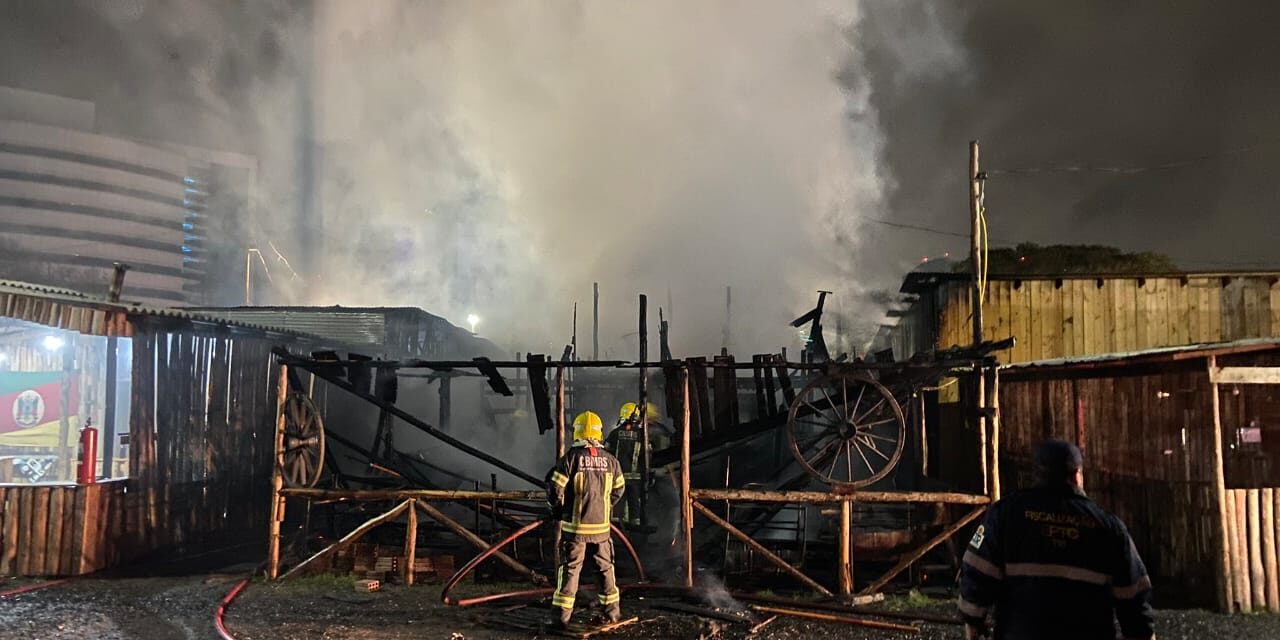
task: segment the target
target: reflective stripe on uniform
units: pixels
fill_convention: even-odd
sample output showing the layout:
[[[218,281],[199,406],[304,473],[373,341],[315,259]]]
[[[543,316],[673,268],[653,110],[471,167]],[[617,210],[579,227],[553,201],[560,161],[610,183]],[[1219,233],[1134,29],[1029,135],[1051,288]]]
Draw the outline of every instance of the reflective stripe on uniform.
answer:
[[[614,478],[612,487],[614,490],[618,489],[625,488],[626,481],[629,477],[627,473]],[[637,478],[638,480],[638,473]]]
[[[553,606],[563,609],[574,609],[575,596],[558,593],[553,593],[552,600]]]
[[[582,504],[585,497],[584,492],[585,479],[584,474],[580,471],[576,471],[573,477],[574,485],[574,502],[572,514],[572,520],[576,522],[582,515]]]
[[[593,535],[610,533],[610,525],[608,521],[601,523],[576,523],[561,521],[561,528],[562,532],[586,535]]]
[[[1005,565],[1005,575],[1009,576],[1030,577],[1043,577],[1058,578],[1098,585],[1106,585],[1111,581],[1110,577],[1102,573],[1083,568],[1066,565],[1031,563],[1013,563]]]
[[[616,590],[614,592],[607,594],[601,594],[598,596],[600,604],[608,606],[607,605],[615,604],[620,602],[620,591]]]
[[[972,551],[967,551],[963,557],[962,561],[981,573],[996,580],[1002,580],[1005,572],[993,563],[978,555]]]
[[[961,597],[958,602],[958,608],[965,615],[976,618],[981,618],[985,617],[990,607],[985,607],[968,601]]]
[[[551,478],[552,483],[560,488],[564,488],[567,484],[569,480],[568,476],[558,471],[553,471]]]
[[[1112,587],[1112,595],[1117,600],[1129,600],[1152,588],[1152,584],[1148,576],[1144,576],[1133,584],[1125,587]]]
[[[605,472],[603,476],[602,491],[606,494],[610,492],[614,481],[612,472]],[[603,502],[605,515],[604,520],[607,523],[611,521],[612,502],[607,496],[604,496]]]

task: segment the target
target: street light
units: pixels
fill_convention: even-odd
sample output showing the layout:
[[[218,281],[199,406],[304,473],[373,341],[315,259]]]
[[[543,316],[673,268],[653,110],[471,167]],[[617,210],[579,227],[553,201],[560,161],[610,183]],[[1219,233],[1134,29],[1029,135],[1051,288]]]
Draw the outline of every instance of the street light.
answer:
[[[480,322],[480,317],[473,313],[468,315],[466,320],[469,323],[471,332],[474,334],[476,329],[476,325]]]

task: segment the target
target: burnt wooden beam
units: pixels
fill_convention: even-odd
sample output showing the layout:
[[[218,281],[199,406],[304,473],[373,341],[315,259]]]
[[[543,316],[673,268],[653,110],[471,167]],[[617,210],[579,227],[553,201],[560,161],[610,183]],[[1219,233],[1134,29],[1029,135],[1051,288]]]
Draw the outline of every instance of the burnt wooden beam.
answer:
[[[497,393],[506,397],[511,397],[513,394],[503,377],[496,367],[489,358],[483,357],[476,357],[474,360],[479,371],[488,378],[488,382],[492,390]]]
[[[539,433],[545,433],[555,428],[555,423],[552,417],[550,391],[546,373],[547,369],[545,356],[540,354],[529,354],[527,357],[529,386]]]
[[[318,377],[333,385],[382,409],[429,435],[461,451],[499,468],[536,486],[545,488],[545,483],[534,476],[500,459],[442,432],[433,426],[392,403],[384,401],[368,393],[355,388],[348,382],[327,374],[316,371],[311,371]]]

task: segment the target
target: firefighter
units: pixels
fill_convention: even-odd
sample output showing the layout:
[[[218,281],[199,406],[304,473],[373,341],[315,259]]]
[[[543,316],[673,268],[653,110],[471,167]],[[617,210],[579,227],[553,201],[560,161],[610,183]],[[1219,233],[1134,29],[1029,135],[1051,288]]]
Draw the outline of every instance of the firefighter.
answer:
[[[1057,439],[1040,444],[1034,457],[1037,486],[1011,495],[993,505],[973,536],[963,558],[959,609],[964,619],[966,640],[985,637],[988,612],[993,613],[995,640],[1111,640],[1117,637],[1114,624],[1117,619],[1123,639],[1155,639],[1150,603],[1151,581],[1123,523],[1090,500],[1082,490],[1082,456],[1077,446]]]
[[[600,573],[599,603],[604,606],[607,619],[613,623],[620,619],[620,592],[616,584],[610,528],[611,511],[624,493],[626,481],[619,463],[602,445],[602,422],[598,414],[589,411],[579,414],[574,421],[574,441],[569,451],[558,460],[547,476],[547,495],[553,516],[557,518],[561,534],[560,564],[557,569],[557,582],[551,604],[559,617],[553,622],[562,628],[570,622],[582,567],[589,554]]]
[[[644,465],[641,464],[643,452],[641,437],[644,432],[640,425],[640,417],[635,403],[628,402],[621,407],[618,422],[606,441],[606,445],[620,463],[626,483],[625,508],[621,514],[615,514],[615,521],[624,522],[633,529],[641,527],[643,523],[641,501]]]

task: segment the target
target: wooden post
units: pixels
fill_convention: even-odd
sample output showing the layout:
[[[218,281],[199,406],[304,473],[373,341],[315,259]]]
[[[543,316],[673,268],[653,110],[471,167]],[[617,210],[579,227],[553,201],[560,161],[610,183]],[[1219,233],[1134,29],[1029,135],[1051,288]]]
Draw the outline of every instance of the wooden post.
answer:
[[[280,493],[283,483],[285,418],[284,408],[288,392],[288,365],[282,363],[279,367],[276,406],[276,425],[274,443],[274,461],[272,475],[272,490],[271,517],[269,525],[269,544],[267,578],[274,581],[279,575],[280,530],[285,510],[285,499]]]
[[[839,565],[838,570],[840,595],[849,596],[853,591],[853,577],[851,561],[851,526],[852,498],[846,498],[840,502],[839,551]]]
[[[918,393],[914,403],[918,417],[919,427],[920,450],[921,462],[921,477],[929,477],[929,452],[927,422],[926,411],[926,401],[923,393]]]
[[[690,466],[691,462],[690,440],[691,428],[690,391],[690,372],[686,367],[681,369],[682,393],[681,450],[681,475],[680,480],[682,531],[685,575],[685,587],[692,588],[694,583],[693,542],[692,528],[693,515],[690,492],[691,486]]]
[[[592,335],[592,359],[599,361],[599,342],[598,338],[599,316],[599,283],[593,283],[593,312]]]
[[[990,496],[989,463],[990,453],[988,443],[987,425],[985,401],[985,371],[978,369],[975,376],[977,388],[974,401],[976,406],[975,417],[979,448],[979,461],[981,480],[981,493]]]
[[[993,501],[1001,500],[1000,460],[1000,420],[999,397],[999,368],[993,364],[989,370],[989,379],[988,392],[990,400],[988,408],[989,413],[988,417],[990,429],[990,495]]]
[[[980,286],[984,269],[982,249],[981,207],[982,187],[980,173],[980,152],[978,140],[970,141],[969,170],[969,205],[971,221],[971,245],[970,249],[973,284],[971,291],[971,300],[973,324],[973,342],[975,346],[983,342],[983,313]]]
[[[648,486],[650,474],[651,440],[649,436],[648,411],[648,377],[647,373],[648,351],[647,318],[647,295],[639,294],[639,356],[640,360],[639,399],[640,425],[642,434],[641,441],[641,463],[640,498],[641,520],[642,526],[647,526],[648,522],[647,516]]]
[[[410,501],[407,511],[407,520],[405,544],[405,555],[404,580],[406,585],[412,586],[414,583],[415,573],[417,530],[417,510]]]
[[[118,382],[118,337],[112,336],[107,338],[104,409],[102,439],[99,444],[102,455],[102,462],[98,475],[107,478],[112,478],[114,471],[114,458],[116,435],[116,421]]]
[[[1249,556],[1249,543],[1247,517],[1247,490],[1231,490],[1230,495],[1234,502],[1234,513],[1236,521],[1236,538],[1239,588],[1236,595],[1244,613],[1253,613],[1252,586],[1252,575]]]
[[[565,370],[563,366],[556,366],[556,461],[566,453],[566,430],[568,426],[566,422],[565,391]]]
[[[726,530],[729,534],[738,539],[781,570],[795,578],[802,583],[825,596],[831,597],[835,595],[825,587],[819,584],[753,539],[700,503],[692,502],[692,507],[715,524]]]
[[[1247,524],[1249,567],[1251,580],[1252,602],[1255,611],[1265,610],[1267,605],[1266,592],[1266,578],[1264,574],[1264,566],[1262,558],[1262,547],[1260,527],[1260,498],[1258,489],[1249,489],[1246,494],[1247,506],[1246,512]]]
[[[1266,580],[1266,605],[1268,610],[1274,613],[1280,612],[1280,575],[1278,575],[1274,499],[1275,491],[1271,488],[1261,489],[1261,519],[1260,524],[1262,536],[1262,555]]]
[[[1227,515],[1225,504],[1227,499],[1223,455],[1223,444],[1219,392],[1218,383],[1210,383],[1212,418],[1213,476],[1218,516],[1218,535],[1212,537],[1218,552],[1219,570],[1216,572],[1220,578],[1218,593],[1218,605],[1220,612],[1231,613],[1232,592],[1230,581],[1232,563],[1227,542]],[[1210,375],[1216,366],[1216,356],[1209,356],[1206,375]]]

